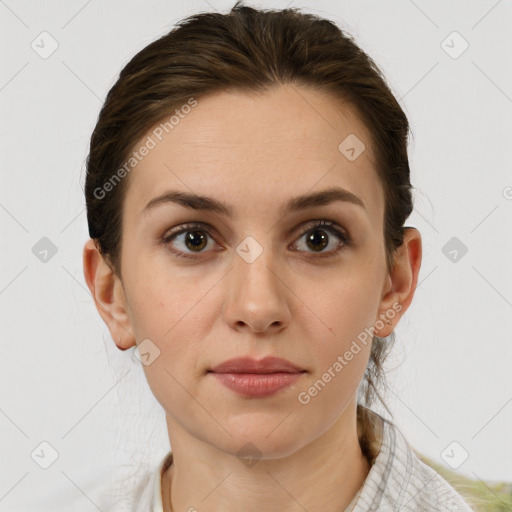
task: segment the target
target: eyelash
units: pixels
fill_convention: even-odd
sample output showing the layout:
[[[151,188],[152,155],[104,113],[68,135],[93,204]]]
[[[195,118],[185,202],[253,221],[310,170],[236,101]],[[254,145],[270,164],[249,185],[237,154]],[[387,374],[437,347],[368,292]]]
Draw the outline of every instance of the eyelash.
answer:
[[[306,234],[320,228],[325,228],[322,230],[327,231],[341,239],[342,245],[335,249],[327,252],[319,253],[311,253],[313,258],[319,258],[332,257],[337,255],[344,249],[352,246],[352,239],[348,234],[338,229],[333,221],[325,220],[320,220],[306,225],[301,229],[298,240]],[[179,235],[185,233],[193,231],[201,231],[211,238],[213,238],[208,225],[201,223],[188,223],[177,227],[175,230],[166,233],[161,240],[164,245],[169,246],[171,241]],[[174,249],[170,249],[175,255],[178,258],[190,260],[197,260],[200,256],[200,252],[195,255],[190,255],[193,253],[185,253]]]

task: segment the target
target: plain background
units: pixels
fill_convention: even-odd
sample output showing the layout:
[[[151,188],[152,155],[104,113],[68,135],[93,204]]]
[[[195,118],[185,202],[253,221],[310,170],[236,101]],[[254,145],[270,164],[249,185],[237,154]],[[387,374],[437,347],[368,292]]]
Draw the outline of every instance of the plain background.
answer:
[[[1,63],[0,72],[1,159],[0,218],[2,241],[0,280],[1,349],[0,366],[0,510],[15,511],[64,509],[81,511],[112,510],[103,491],[116,488],[110,475],[136,478],[159,462],[169,448],[163,413],[147,386],[142,369],[130,351],[118,351],[94,306],[82,273],[82,248],[88,237],[83,188],[88,142],[104,98],[122,68],[135,53],[170,29],[181,18],[200,11],[228,11],[235,2],[220,0],[176,2],[164,1],[78,0],[49,2],[0,0]],[[442,452],[454,441],[468,453],[468,458],[457,470],[475,479],[512,480],[512,376],[511,371],[512,343],[512,70],[512,3],[504,1],[293,1],[249,2],[245,5],[268,8],[297,7],[330,19],[352,35],[381,68],[410,120],[413,136],[409,149],[416,208],[407,223],[420,229],[423,239],[423,261],[415,300],[397,328],[397,342],[388,363],[390,389],[386,397],[396,421],[414,448],[443,464]],[[44,60],[30,45],[45,30],[59,45],[54,53]],[[30,456],[34,450],[52,454],[45,441],[59,454],[49,469],[42,469]],[[43,237],[50,239],[57,252],[44,263],[34,254]],[[453,262],[449,252],[464,244],[468,251]],[[454,59],[466,40],[469,48]],[[120,502],[114,510],[125,510]]]

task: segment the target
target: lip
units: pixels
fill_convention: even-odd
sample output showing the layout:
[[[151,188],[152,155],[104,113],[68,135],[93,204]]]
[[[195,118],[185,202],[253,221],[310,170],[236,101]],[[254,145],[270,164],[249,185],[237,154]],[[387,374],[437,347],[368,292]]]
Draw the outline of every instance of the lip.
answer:
[[[257,360],[248,357],[232,359],[224,362],[208,371],[221,383],[233,391],[241,395],[248,397],[260,398],[272,395],[282,389],[287,387],[296,381],[306,371],[291,362],[281,358],[273,357],[267,357],[261,360]]]
[[[246,373],[257,374],[280,373],[299,373],[305,371],[305,370],[285,359],[276,357],[266,357],[260,360],[258,360],[248,357],[241,357],[228,360],[208,370],[215,373]]]

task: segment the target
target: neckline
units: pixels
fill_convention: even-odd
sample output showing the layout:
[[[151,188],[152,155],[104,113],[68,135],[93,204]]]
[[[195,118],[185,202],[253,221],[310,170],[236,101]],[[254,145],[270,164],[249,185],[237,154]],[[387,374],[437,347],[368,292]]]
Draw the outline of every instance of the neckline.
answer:
[[[153,512],[163,512],[163,488],[164,490],[163,481],[163,477],[168,468],[172,465],[173,461],[173,454],[172,450],[164,456],[163,460],[160,465],[159,474],[159,478],[155,478],[155,507]]]
[[[367,457],[370,467],[368,474],[349,504],[344,510],[343,512],[353,512],[358,504],[360,496],[367,487],[372,473],[373,468],[377,460],[378,459],[382,459],[381,453],[384,446],[384,433],[386,420],[376,412],[369,410],[374,416],[376,420],[376,433],[375,433],[378,444],[375,457],[371,459]]]
[[[360,496],[365,492],[365,494],[370,490],[375,479],[377,477],[380,481],[379,489],[383,491],[386,486],[389,474],[389,469],[392,462],[393,451],[390,444],[394,444],[395,436],[391,436],[391,424],[383,417],[374,411],[369,410],[377,419],[376,437],[379,444],[375,458],[371,461],[367,459],[370,465],[370,470],[359,489],[343,512],[356,512]],[[173,453],[171,449],[164,457],[160,465],[159,474],[159,478],[155,478],[155,509],[151,512],[163,512],[163,478],[164,474],[173,463]],[[384,472],[376,463],[378,462],[385,465]],[[374,501],[381,498],[382,494],[381,492],[374,497]]]

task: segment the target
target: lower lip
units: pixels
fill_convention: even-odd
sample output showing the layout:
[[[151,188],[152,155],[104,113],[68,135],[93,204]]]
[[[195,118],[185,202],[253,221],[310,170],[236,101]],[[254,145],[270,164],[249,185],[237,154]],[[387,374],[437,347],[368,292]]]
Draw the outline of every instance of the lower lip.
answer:
[[[298,379],[304,372],[294,373],[287,373],[283,372],[279,373],[260,374],[238,373],[219,373],[211,372],[220,382],[230,389],[242,395],[250,397],[264,397],[269,396],[290,385]]]

